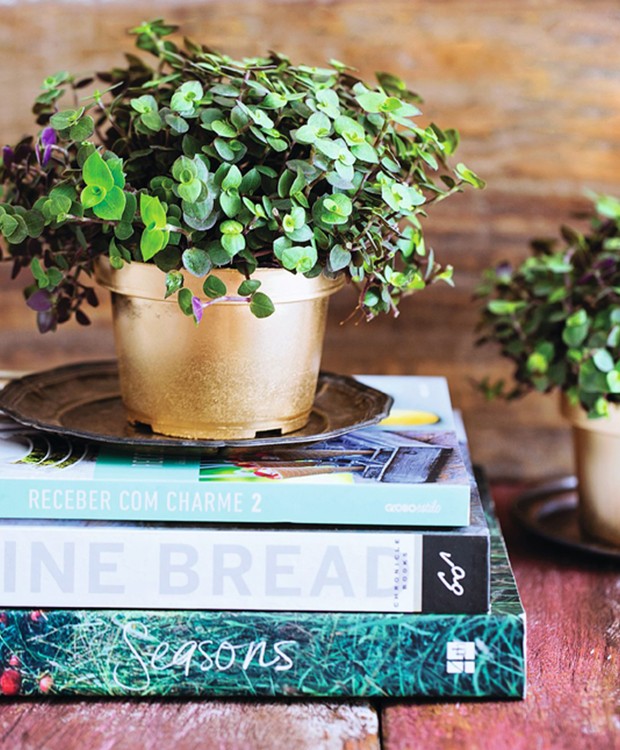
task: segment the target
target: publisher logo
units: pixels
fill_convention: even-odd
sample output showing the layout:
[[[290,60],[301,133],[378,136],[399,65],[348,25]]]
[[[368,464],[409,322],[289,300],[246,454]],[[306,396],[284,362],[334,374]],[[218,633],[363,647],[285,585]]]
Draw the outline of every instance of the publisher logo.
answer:
[[[446,672],[449,674],[473,674],[475,670],[476,647],[474,642],[454,641],[447,642],[447,651]]]
[[[456,596],[461,596],[466,592],[463,586],[460,582],[466,575],[465,570],[453,562],[451,553],[440,551],[439,556],[448,566],[448,575],[445,571],[440,571],[436,574],[444,586],[452,593]],[[449,580],[447,576],[451,576]]]

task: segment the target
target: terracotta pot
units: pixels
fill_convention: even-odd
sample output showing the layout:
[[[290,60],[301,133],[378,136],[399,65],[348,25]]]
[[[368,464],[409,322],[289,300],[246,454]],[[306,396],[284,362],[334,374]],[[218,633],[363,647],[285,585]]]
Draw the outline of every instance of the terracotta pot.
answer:
[[[580,407],[571,406],[566,399],[562,399],[562,412],[569,420],[572,426],[579,499],[579,517],[581,528],[587,535],[620,547],[620,405],[611,405],[610,417],[604,418],[588,418],[586,412]]]
[[[106,259],[102,259],[97,268],[97,281],[112,292],[114,327],[122,395],[129,421],[149,425],[155,432],[182,437],[210,439],[252,438],[267,431],[290,432],[299,429],[308,421],[313,403],[320,364],[329,296],[343,285],[344,279],[331,280],[323,276],[311,279],[279,269],[259,269],[252,277],[262,282],[260,289],[271,297],[276,310],[269,318],[257,319],[246,302],[217,302],[206,307],[200,325],[180,311],[175,296],[164,301],[164,274],[153,265],[133,262],[118,270],[113,270]],[[235,295],[244,276],[227,268],[213,273],[226,284],[228,295]],[[197,296],[207,300],[202,291],[203,280],[186,274],[185,285]]]

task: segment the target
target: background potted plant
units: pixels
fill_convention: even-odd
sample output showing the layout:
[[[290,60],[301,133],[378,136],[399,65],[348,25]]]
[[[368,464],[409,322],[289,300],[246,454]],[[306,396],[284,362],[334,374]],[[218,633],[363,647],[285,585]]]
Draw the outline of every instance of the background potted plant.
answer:
[[[36,311],[40,331],[48,331],[72,317],[87,324],[84,306],[98,301],[88,279],[95,273],[102,284],[112,290],[121,387],[130,420],[147,422],[157,431],[186,436],[245,437],[266,429],[296,430],[309,416],[318,372],[327,299],[346,279],[357,285],[360,294],[355,312],[366,319],[397,310],[401,297],[440,279],[450,281],[452,268],[440,266],[425,245],[420,219],[430,205],[470,185],[481,187],[483,182],[462,163],[452,169],[445,163],[458,144],[457,131],[416,125],[418,99],[397,77],[378,73],[378,87],[368,87],[337,61],[325,69],[293,64],[281,55],[237,61],[187,40],[181,48],[167,38],[176,29],[159,20],[133,28],[138,47],[154,55],[153,66],[130,54],[127,66],[96,74],[100,89],[84,94],[94,82],[62,72],[47,78],[33,108],[41,131],[3,152],[0,230],[16,274],[29,268],[35,281],[26,288],[27,305]],[[190,320],[179,322],[178,307]],[[297,302],[308,298],[311,312]],[[59,106],[70,96],[70,109]]]
[[[596,199],[589,229],[585,232],[562,226],[563,242],[537,241],[532,244],[532,254],[514,269],[505,264],[488,271],[479,294],[485,301],[480,323],[481,341],[499,343],[501,354],[514,363],[514,383],[508,388],[504,382],[481,384],[488,394],[516,398],[532,391],[547,392],[557,389],[562,395],[562,410],[572,424],[578,480],[581,524],[586,533],[616,545],[620,544],[620,357],[620,201],[610,196],[601,196]]]

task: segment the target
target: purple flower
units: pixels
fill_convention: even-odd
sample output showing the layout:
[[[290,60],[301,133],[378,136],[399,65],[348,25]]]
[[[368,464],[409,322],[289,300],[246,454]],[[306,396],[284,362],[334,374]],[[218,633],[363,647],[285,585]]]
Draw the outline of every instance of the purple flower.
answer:
[[[203,307],[201,302],[199,298],[193,295],[192,300],[192,308],[195,319],[197,323],[200,323],[203,315]]]
[[[12,148],[8,145],[3,147],[2,152],[2,158],[4,167],[9,170],[13,162],[14,156],[14,152]]]
[[[52,147],[57,143],[56,132],[53,127],[45,127],[42,132],[40,139],[41,145],[43,148],[42,165],[45,166],[49,161],[52,151]]]

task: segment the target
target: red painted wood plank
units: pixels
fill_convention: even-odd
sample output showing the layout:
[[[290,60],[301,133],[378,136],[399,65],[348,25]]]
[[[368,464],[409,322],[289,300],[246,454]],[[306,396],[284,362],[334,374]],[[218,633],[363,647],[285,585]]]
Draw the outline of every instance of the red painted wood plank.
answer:
[[[379,750],[377,713],[367,704],[343,705],[323,703],[284,703],[144,701],[72,701],[4,704],[0,706],[0,747],[7,750],[117,750],[161,750],[165,748],[185,750]]]
[[[401,703],[383,710],[383,745],[386,750],[411,750],[415,748],[466,748],[470,750],[529,750],[533,748],[578,748],[583,749],[620,748],[620,580],[616,564],[571,553],[534,539],[516,527],[507,515],[508,507],[516,494],[516,487],[495,487],[495,494],[516,576],[528,618],[528,697],[523,701],[438,704]]]

